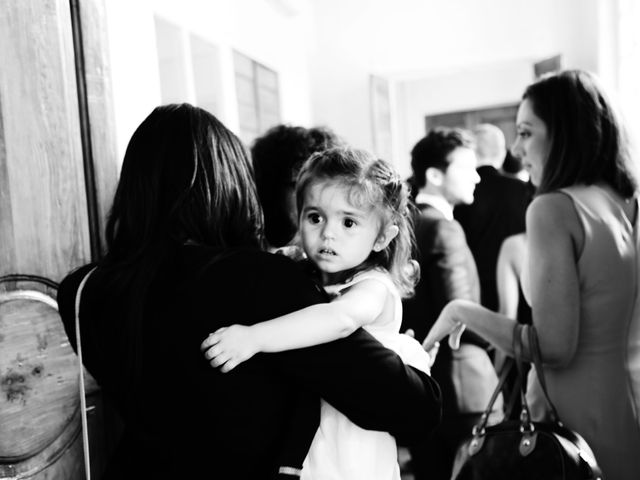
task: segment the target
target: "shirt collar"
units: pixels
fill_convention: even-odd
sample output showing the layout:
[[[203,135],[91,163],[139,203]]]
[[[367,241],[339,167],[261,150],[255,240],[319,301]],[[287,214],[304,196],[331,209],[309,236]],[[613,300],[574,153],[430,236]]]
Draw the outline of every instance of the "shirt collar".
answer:
[[[419,193],[415,199],[416,204],[428,204],[437,210],[440,211],[447,220],[454,220],[453,212],[453,208],[443,197],[425,193]]]

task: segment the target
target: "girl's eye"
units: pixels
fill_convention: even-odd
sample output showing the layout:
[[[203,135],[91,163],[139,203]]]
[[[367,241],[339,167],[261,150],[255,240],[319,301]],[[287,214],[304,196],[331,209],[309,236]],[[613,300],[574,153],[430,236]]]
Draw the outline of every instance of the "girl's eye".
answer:
[[[314,224],[320,223],[321,219],[320,215],[316,213],[309,213],[307,217],[310,222]]]
[[[522,130],[523,131],[518,131],[517,134],[520,138],[527,138],[531,136],[530,132]]]
[[[344,222],[343,221],[345,227],[350,228],[351,228],[356,225],[356,222],[354,220],[350,219],[345,219]]]

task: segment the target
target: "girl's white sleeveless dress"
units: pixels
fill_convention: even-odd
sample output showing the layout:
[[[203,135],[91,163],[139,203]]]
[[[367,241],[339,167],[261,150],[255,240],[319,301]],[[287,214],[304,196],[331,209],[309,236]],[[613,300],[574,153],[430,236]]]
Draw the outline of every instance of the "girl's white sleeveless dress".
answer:
[[[366,430],[354,424],[345,416],[322,399],[320,424],[304,463],[301,480],[401,480],[397,456],[397,447],[394,437],[386,432]],[[403,351],[401,338],[399,332],[402,316],[402,307],[400,294],[386,271],[377,269],[359,273],[348,283],[333,287],[325,287],[329,293],[337,293],[365,279],[374,279],[384,284],[392,296],[394,303],[393,315],[388,318],[378,318],[373,324],[363,327],[386,347],[395,351],[406,363],[428,372],[429,367],[423,358],[417,358]]]

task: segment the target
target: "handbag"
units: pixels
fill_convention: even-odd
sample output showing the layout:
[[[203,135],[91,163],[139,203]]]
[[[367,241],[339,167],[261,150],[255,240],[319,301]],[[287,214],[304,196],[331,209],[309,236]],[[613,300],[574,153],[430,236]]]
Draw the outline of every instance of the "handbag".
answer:
[[[514,348],[515,358],[502,370],[499,382],[480,420],[473,428],[470,436],[458,447],[452,472],[452,480],[518,479],[573,480],[602,480],[602,473],[588,444],[579,434],[565,427],[560,420],[556,410],[548,395],[543,373],[536,331],[533,326],[517,324],[514,333]],[[532,421],[526,397],[526,382],[522,354],[522,337],[523,329],[528,337],[533,363],[549,412],[549,420],[541,422]],[[488,419],[494,403],[509,373],[512,368],[517,368],[518,378],[516,383],[519,388],[512,393],[521,397],[521,410],[519,418],[511,419],[508,411],[505,420],[495,425],[487,426]]]
[[[84,368],[82,358],[81,340],[79,314],[81,297],[82,291],[88,279],[97,267],[93,267],[84,277],[80,283],[75,298],[75,322],[76,340],[79,369],[79,388],[81,417],[83,452],[85,472],[85,476],[86,480],[91,480],[90,457],[88,430],[87,410],[85,392],[85,383]]]

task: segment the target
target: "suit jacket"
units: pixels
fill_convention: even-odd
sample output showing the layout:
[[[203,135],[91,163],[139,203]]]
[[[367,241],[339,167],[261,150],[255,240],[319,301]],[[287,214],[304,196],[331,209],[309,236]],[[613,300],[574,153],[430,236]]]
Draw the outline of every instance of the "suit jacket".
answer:
[[[479,276],[481,289],[481,304],[495,312],[498,308],[498,301],[496,281],[496,268],[499,251],[503,241],[508,236],[525,231],[525,218],[526,210],[533,193],[533,187],[517,179],[505,176],[490,166],[480,166],[477,171],[481,178],[474,195],[475,199],[471,205],[459,205],[454,210],[454,217],[461,225],[466,235],[468,245],[474,257]]]
[[[422,341],[446,304],[451,300],[459,298],[480,302],[480,285],[473,256],[467,244],[464,232],[456,220],[447,220],[440,211],[427,204],[420,204],[414,220],[414,226],[417,250],[414,254],[420,266],[420,278],[413,297],[403,301],[403,331],[409,328],[414,329],[417,340]],[[488,343],[468,330],[463,333],[461,349],[452,353],[446,341],[442,342],[431,373],[441,386],[443,398],[443,416],[483,411],[497,383],[495,371],[486,350]]]

